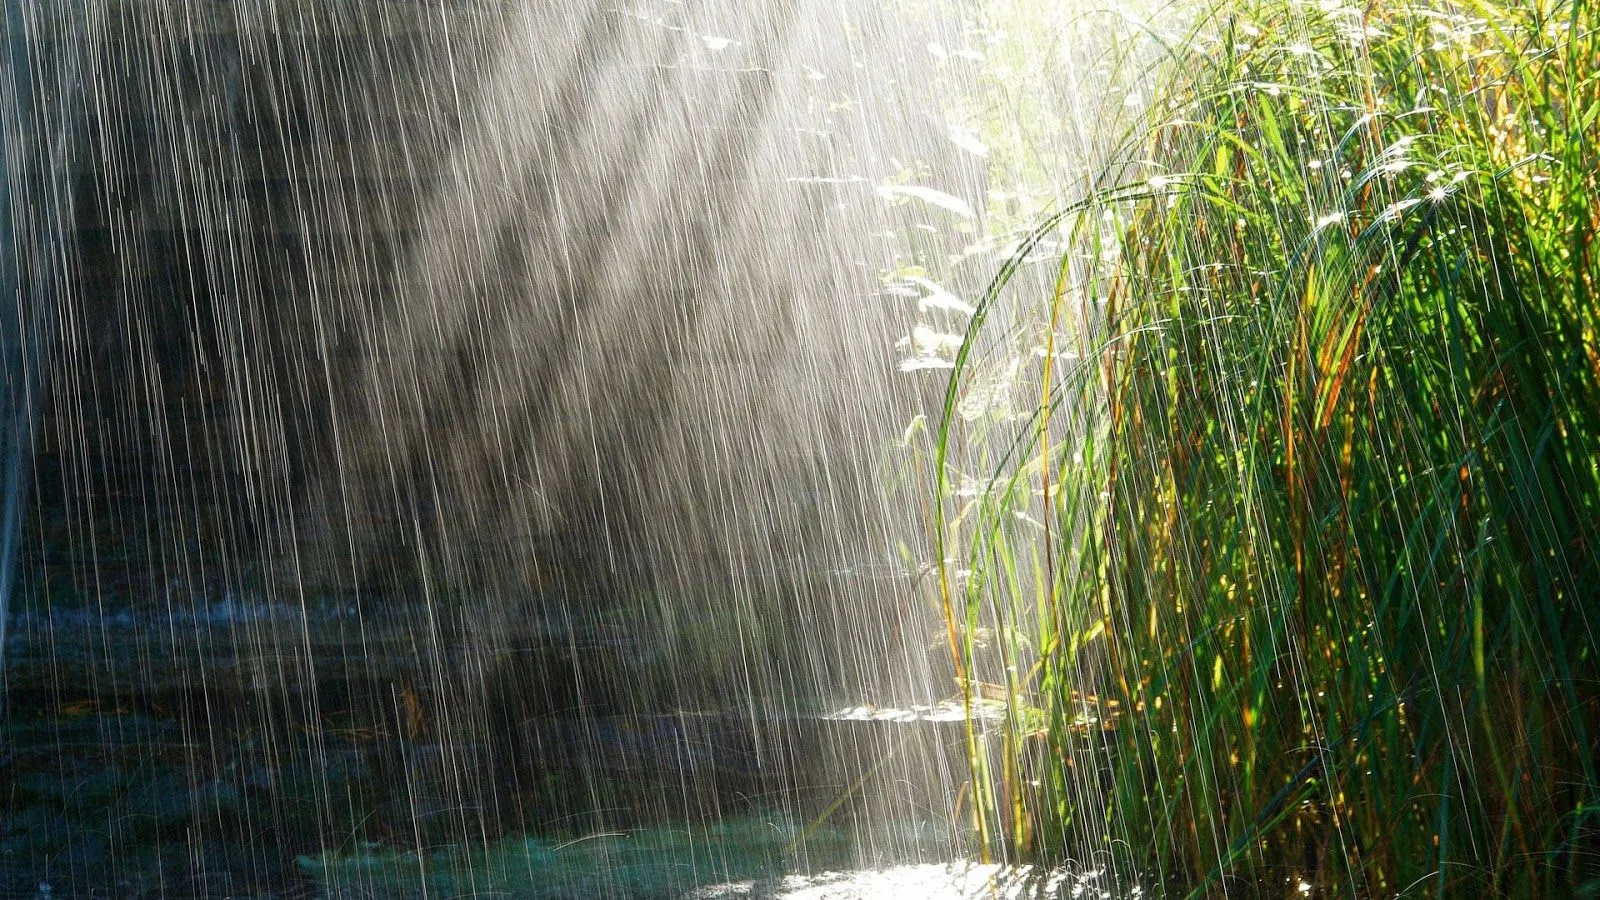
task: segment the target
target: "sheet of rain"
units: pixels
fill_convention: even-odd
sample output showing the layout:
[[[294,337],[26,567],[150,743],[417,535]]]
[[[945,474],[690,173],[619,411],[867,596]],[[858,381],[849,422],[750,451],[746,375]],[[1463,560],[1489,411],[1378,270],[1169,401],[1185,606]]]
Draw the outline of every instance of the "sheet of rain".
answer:
[[[1093,858],[1041,869],[975,846],[971,752],[998,753],[1001,709],[960,671],[930,543],[929,432],[975,302],[1037,212],[1081,190],[1127,100],[1098,53],[1139,24],[1066,14],[1010,23],[977,3],[756,0],[34,0],[4,3],[4,94],[5,357],[0,897],[788,897],[1138,896],[1139,878]],[[1048,48],[1054,88],[1037,95],[1016,52],[1018,27]],[[1051,175],[1023,178],[997,141],[1052,161]],[[1081,801],[1099,802],[1098,746],[1084,740]],[[963,403],[1005,404],[1010,383],[1001,377]]]

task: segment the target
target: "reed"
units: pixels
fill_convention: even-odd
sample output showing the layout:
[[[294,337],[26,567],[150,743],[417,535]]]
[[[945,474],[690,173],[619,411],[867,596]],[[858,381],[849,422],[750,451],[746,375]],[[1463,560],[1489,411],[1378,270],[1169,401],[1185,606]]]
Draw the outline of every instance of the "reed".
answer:
[[[976,827],[989,844],[1042,855],[1095,853],[1178,896],[1565,896],[1600,893],[1600,276],[1594,237],[1600,226],[1600,16],[1586,0],[1412,4],[1226,0],[1171,54],[1136,143],[1086,201],[1044,224],[998,276],[978,307],[951,380],[937,437],[941,586],[961,678],[1002,682],[1005,726],[972,725]],[[970,401],[1017,361],[1011,389],[1023,408],[973,414]],[[1011,290],[1049,245],[1058,278],[1041,299]]]

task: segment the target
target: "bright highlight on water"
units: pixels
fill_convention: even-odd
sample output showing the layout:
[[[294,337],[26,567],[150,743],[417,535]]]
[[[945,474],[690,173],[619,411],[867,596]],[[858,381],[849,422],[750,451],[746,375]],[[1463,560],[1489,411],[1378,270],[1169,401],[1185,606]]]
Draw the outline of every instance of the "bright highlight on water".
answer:
[[[1600,318],[1596,315],[1600,24],[1586,2],[1346,4],[1331,0],[1108,8],[1024,0],[627,0],[0,0],[0,673],[0,897],[1552,897],[1600,892]]]

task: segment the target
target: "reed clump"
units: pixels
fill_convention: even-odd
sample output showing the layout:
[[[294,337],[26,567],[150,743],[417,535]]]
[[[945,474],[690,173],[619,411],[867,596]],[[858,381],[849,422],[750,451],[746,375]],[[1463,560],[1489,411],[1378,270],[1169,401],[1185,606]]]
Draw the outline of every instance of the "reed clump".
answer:
[[[975,775],[992,801],[972,805],[979,831],[994,842],[1040,854],[1094,852],[1180,896],[1568,896],[1600,893],[1600,268],[1600,15],[1586,0],[1412,4],[1229,0],[1172,53],[1133,150],[1091,197],[1034,235],[1059,242],[1057,289],[1038,303],[1008,297],[1006,286],[1043,244],[1025,246],[982,301],[952,379],[939,440],[943,592],[965,678],[983,673],[983,655],[958,637],[995,622],[1010,725],[973,741]],[[961,409],[1016,341],[993,337],[1004,310],[1017,310],[1033,352],[1019,354],[1037,392],[999,446],[974,451],[975,419]]]

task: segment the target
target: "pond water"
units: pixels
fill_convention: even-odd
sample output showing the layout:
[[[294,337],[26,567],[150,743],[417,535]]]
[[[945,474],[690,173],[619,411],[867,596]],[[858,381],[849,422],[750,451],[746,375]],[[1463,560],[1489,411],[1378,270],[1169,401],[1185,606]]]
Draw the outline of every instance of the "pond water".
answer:
[[[94,710],[87,703],[64,706],[57,715],[9,722],[3,730],[8,809],[0,836],[0,897],[424,897],[795,898],[1138,897],[1137,886],[1113,893],[1115,874],[1091,867],[1051,869],[976,863],[960,851],[971,838],[952,832],[950,814],[924,808],[922,818],[890,819],[852,794],[882,786],[823,784],[791,772],[774,779],[720,778],[760,793],[725,798],[720,808],[686,816],[683,806],[707,803],[707,796],[685,791],[707,773],[588,760],[588,767],[545,771],[551,779],[572,779],[581,789],[565,794],[567,816],[547,805],[534,833],[489,833],[464,841],[437,797],[417,769],[386,788],[375,776],[386,765],[372,735],[351,735],[323,752],[324,767],[250,765],[262,755],[249,732],[197,735],[155,713]],[[325,826],[342,793],[349,799],[342,837]],[[681,804],[678,818],[651,815],[651,796]],[[441,748],[410,745],[401,751],[423,756]],[[551,805],[563,791],[544,794]]]
[[[806,713],[782,704],[720,712],[677,710],[623,714],[596,706],[541,712],[496,735],[454,735],[435,726],[442,697],[471,695],[422,684],[418,662],[380,653],[373,621],[371,655],[352,680],[267,678],[262,664],[285,665],[295,657],[273,642],[270,624],[288,611],[232,600],[173,617],[133,611],[25,610],[15,618],[8,669],[12,713],[0,728],[6,816],[0,826],[0,896],[614,897],[618,898],[1094,896],[1113,880],[1104,872],[977,864],[971,860],[972,837],[956,828],[964,804],[966,711],[956,699],[905,706],[837,705]],[[331,607],[292,616],[331,642],[347,611]],[[317,688],[316,724],[293,725],[307,710],[306,688]],[[999,725],[998,707],[978,704],[979,727]],[[334,659],[352,652],[333,641],[311,655]],[[402,616],[392,623],[391,646],[419,616]]]

